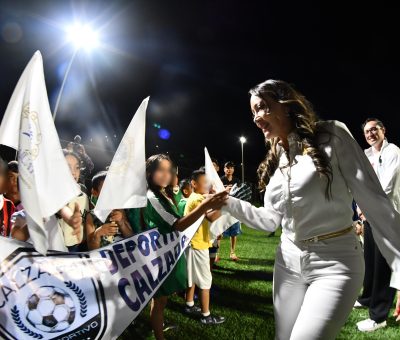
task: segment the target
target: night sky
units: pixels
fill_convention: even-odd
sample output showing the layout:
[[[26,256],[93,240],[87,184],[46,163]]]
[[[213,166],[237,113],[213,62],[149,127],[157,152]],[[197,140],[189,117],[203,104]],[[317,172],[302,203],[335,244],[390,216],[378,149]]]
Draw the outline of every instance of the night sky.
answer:
[[[88,152],[100,168],[110,161],[112,154],[142,99],[151,95],[148,113],[146,147],[148,156],[159,151],[170,153],[182,170],[183,175],[204,162],[203,147],[207,146],[211,155],[222,161],[231,160],[240,165],[240,135],[246,136],[245,153],[246,177],[253,181],[256,167],[265,154],[263,136],[252,123],[248,92],[250,87],[269,78],[282,79],[294,84],[310,99],[322,119],[336,119],[345,122],[362,146],[366,146],[359,126],[367,117],[377,116],[387,125],[389,141],[399,144],[398,115],[399,33],[398,11],[381,2],[350,7],[348,2],[342,5],[338,2],[268,1],[60,1],[0,1],[0,117],[25,66],[36,50],[42,51],[50,104],[52,109],[66,68],[74,48],[66,42],[64,28],[75,21],[88,22],[99,31],[101,46],[91,52],[79,51],[71,70],[56,121],[56,126],[61,140],[71,140],[76,133],[81,135]],[[171,132],[170,140],[161,140],[153,124],[158,124]]]

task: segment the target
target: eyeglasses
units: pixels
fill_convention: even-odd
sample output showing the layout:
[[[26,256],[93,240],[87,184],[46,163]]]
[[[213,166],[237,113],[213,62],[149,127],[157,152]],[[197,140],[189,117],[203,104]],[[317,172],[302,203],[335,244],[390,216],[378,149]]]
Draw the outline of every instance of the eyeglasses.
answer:
[[[366,130],[364,131],[364,135],[366,135],[366,136],[370,133],[375,133],[382,128],[378,127],[374,126],[376,127],[372,127],[368,130]]]

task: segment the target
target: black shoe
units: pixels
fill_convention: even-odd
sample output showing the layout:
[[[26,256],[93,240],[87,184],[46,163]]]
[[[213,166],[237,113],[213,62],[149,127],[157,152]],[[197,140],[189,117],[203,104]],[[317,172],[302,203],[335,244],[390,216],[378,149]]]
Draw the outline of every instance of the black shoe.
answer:
[[[186,314],[197,314],[201,313],[201,308],[195,305],[194,305],[190,307],[187,305],[186,305],[184,310]]]
[[[211,315],[205,316],[207,317],[202,316],[200,320],[202,324],[207,325],[214,325],[221,324],[225,322],[225,318],[220,316],[214,316],[210,314]]]

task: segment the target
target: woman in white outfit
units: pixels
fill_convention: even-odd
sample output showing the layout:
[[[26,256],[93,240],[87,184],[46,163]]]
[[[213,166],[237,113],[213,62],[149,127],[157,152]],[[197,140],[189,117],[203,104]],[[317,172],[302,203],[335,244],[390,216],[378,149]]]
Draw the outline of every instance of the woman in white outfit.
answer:
[[[267,156],[258,169],[261,184],[266,188],[264,207],[256,208],[249,203],[230,197],[224,209],[239,220],[251,227],[271,232],[281,225],[283,229],[280,245],[277,249],[274,271],[274,308],[276,327],[276,340],[293,340],[334,339],[350,313],[361,288],[364,274],[364,262],[361,248],[352,227],[352,203],[353,197],[374,228],[373,232],[379,247],[393,270],[391,286],[400,289],[400,217],[385,194],[366,156],[343,123],[336,121],[318,121],[310,103],[302,95],[286,82],[269,79],[250,90],[250,102],[254,123],[263,131],[267,146]]]

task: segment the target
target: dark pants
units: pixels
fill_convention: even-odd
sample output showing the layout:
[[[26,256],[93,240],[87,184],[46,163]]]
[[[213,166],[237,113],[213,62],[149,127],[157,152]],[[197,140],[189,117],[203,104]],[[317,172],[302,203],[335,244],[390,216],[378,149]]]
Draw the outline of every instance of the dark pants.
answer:
[[[358,300],[360,304],[369,307],[369,311],[370,319],[378,323],[385,321],[387,319],[389,311],[392,306],[396,290],[390,287],[391,269],[375,243],[371,228],[368,222],[364,222],[364,248],[365,270],[365,274],[363,286],[363,292]]]

